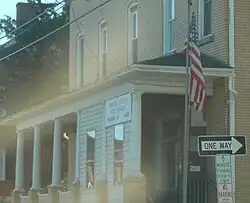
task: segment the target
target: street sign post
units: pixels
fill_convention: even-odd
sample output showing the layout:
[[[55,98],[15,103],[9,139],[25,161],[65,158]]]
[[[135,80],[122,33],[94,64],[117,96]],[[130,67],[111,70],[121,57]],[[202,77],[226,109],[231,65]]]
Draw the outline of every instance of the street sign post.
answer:
[[[198,136],[198,150],[199,156],[206,156],[204,157],[212,156],[216,156],[216,173],[217,191],[217,195],[218,203],[233,203],[234,201],[233,185],[236,183],[232,180],[233,174],[232,160],[232,156],[237,155],[247,155],[246,138],[243,136],[213,136]]]
[[[213,136],[209,135],[211,136],[198,136],[198,148],[199,156],[215,156],[220,154],[237,155],[244,155],[247,153],[246,142],[245,136]]]
[[[218,203],[232,203],[233,201],[233,195],[232,184],[217,184]]]
[[[232,182],[232,172],[231,159],[231,155],[217,155],[216,158],[216,179],[218,184],[231,184]]]
[[[216,173],[217,191],[217,195],[218,203],[233,203],[233,195],[234,197],[233,190],[232,172],[231,159],[231,155],[217,155],[216,158]]]

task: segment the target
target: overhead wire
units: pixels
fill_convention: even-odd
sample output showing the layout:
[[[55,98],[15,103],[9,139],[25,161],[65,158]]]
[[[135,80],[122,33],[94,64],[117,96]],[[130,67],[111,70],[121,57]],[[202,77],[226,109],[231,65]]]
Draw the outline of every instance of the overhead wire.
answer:
[[[104,2],[92,9],[81,15],[75,19],[66,23],[58,28],[57,28],[40,38],[30,43],[29,44],[22,47],[16,51],[13,52],[9,54],[8,55],[1,58],[0,61],[1,62],[6,59],[22,51],[39,42],[54,34],[55,33],[73,23],[74,23],[80,19],[86,16],[96,10],[100,8],[111,1],[113,0],[108,0]]]
[[[73,7],[71,7],[73,16],[73,20],[63,25],[47,34],[40,38],[34,41],[29,44],[24,46],[16,51],[9,54],[0,59],[0,62],[30,47],[55,33],[71,24],[76,23],[78,29],[82,34],[82,31],[78,22],[78,20],[79,20],[89,14],[101,7],[113,0],[107,0],[98,6],[90,10],[84,14],[83,14],[78,17],[76,17]],[[94,58],[97,60],[97,64],[99,64],[99,57],[94,54],[93,51],[85,40],[84,41],[84,42],[88,50],[92,53]],[[134,84],[136,84],[131,81],[127,80],[126,81],[123,77],[122,79],[126,82],[130,82],[128,83]],[[120,77],[116,72],[113,72],[109,71],[109,73],[113,73]],[[67,0],[63,0],[64,3]],[[59,4],[59,3],[57,4],[58,6]],[[59,2],[61,3],[63,2]],[[114,60],[113,62],[115,62]]]
[[[9,39],[7,43],[11,41],[16,39],[18,37],[29,31],[32,27],[29,26],[29,27],[23,30],[13,37]],[[53,11],[54,12],[50,14],[52,15],[49,15],[50,18],[53,14],[53,13],[61,9],[61,7],[62,9],[64,5],[60,6],[59,8],[55,8],[57,9]],[[50,19],[48,18],[44,23],[48,22]],[[37,24],[31,24],[31,26],[35,26]],[[65,1],[67,0],[63,0]]]

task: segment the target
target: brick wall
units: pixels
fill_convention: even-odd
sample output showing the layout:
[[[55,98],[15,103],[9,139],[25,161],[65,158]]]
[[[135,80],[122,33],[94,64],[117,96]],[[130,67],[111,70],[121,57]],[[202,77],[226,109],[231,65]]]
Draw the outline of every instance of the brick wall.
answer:
[[[250,7],[248,0],[243,0],[239,1],[235,1],[235,57],[236,79],[236,88],[239,93],[237,97],[236,108],[236,135],[245,135],[247,138],[248,146],[250,146],[250,124],[249,126],[250,110],[249,106],[250,94],[249,90],[250,82],[250,73],[249,69],[250,59],[250,40],[249,36],[250,30],[250,17],[249,13]],[[236,162],[236,203],[246,203],[250,202],[249,190],[250,184],[249,178],[250,164],[250,156],[249,155],[242,157],[237,157]]]
[[[98,56],[98,23],[101,19],[105,19],[108,24],[108,68],[111,73],[117,69],[124,68],[127,64],[127,7],[133,1],[129,0],[110,1],[109,3],[82,19],[81,23],[84,23],[85,38],[88,45],[86,57],[87,84],[97,80]],[[250,111],[249,104],[250,96],[248,88],[250,84],[250,74],[249,70],[250,58],[250,38],[248,37],[250,32],[250,14],[249,16],[250,5],[248,0],[242,0],[240,1],[235,1],[235,50],[236,82],[236,88],[239,93],[236,105],[236,134],[249,136],[250,126],[248,122],[250,115]],[[163,45],[163,15],[162,8],[163,0],[145,0],[139,2],[139,60],[150,59],[162,55]],[[223,60],[228,63],[228,0],[213,1],[212,22],[213,41],[201,46],[201,51]],[[227,116],[228,99],[227,80],[216,80],[214,83],[214,96],[208,100],[208,110],[207,117],[209,134],[226,134],[228,129]],[[248,203],[250,199],[248,195],[250,183],[248,179],[250,166],[250,156],[236,158],[236,202],[243,203]],[[175,39],[175,47],[178,52],[182,50],[187,31],[187,5],[183,4],[183,1],[176,0]],[[100,4],[100,0],[83,1],[77,0],[72,3],[77,17]],[[75,45],[76,39],[77,27],[74,23],[70,28],[71,39],[71,43],[70,47],[72,55],[70,65],[71,72],[74,73],[75,65]],[[193,1],[192,11],[197,11],[198,7],[197,1]],[[71,21],[73,17],[71,13]],[[71,80],[73,81],[73,73]]]
[[[76,35],[80,32],[78,28],[84,33],[85,39],[85,50],[84,63],[85,79],[86,84],[92,83],[97,80],[98,62],[98,23],[103,19],[107,21],[108,29],[108,72],[112,74],[115,70],[123,68],[127,66],[127,56],[128,10],[128,6],[134,1],[130,0],[113,0],[105,5],[84,17],[76,24],[72,24],[70,28],[70,51],[71,55],[70,60],[71,87],[74,82],[76,51]],[[138,41],[139,51],[139,61],[156,57],[161,56],[163,52],[163,0],[157,0],[153,1],[149,0],[138,1],[139,37]],[[228,18],[227,5],[228,5],[226,0],[213,1],[212,25],[213,41],[202,45],[201,48],[202,52],[206,53],[226,61],[228,60],[228,39],[228,27],[227,16]],[[187,36],[187,4],[183,4],[181,0],[176,0],[175,33],[175,48],[177,52],[182,51],[185,37]],[[101,2],[97,0],[85,1],[76,0],[72,2],[72,8],[74,12],[71,12],[71,20],[85,13],[99,5],[104,1]],[[198,13],[198,6],[197,1],[193,1],[192,11]]]

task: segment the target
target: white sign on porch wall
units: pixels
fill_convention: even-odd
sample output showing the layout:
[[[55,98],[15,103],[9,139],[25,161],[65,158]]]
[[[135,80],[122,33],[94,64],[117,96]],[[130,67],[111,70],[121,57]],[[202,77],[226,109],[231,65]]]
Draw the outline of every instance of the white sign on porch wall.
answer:
[[[113,125],[130,121],[132,117],[132,97],[131,93],[129,93],[107,100],[105,104],[106,112],[105,111],[106,116],[105,119],[106,123],[106,127]]]

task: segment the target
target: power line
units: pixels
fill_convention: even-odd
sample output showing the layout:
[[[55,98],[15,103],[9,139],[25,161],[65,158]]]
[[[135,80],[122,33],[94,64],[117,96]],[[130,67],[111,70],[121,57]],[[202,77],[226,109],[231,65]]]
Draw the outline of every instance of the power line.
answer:
[[[93,51],[88,44],[86,40],[84,40],[84,43],[89,51],[93,54],[93,57],[97,60],[97,64],[99,64],[99,57],[94,54]],[[83,34],[83,33],[77,20],[76,23],[78,29],[81,34],[82,36]],[[75,11],[73,7],[71,7],[72,12],[73,16],[73,19],[76,19]]]
[[[73,19],[72,21],[67,23],[51,32],[35,41],[20,49],[15,52],[12,53],[7,56],[3,57],[5,58],[0,59],[0,62],[14,55],[15,54],[20,52],[44,39],[60,30],[61,29],[75,22],[76,22],[78,30],[82,35],[82,31],[78,22],[78,20],[82,18],[92,12],[101,7],[107,3],[111,1],[112,0],[109,0],[101,4],[97,7],[80,16],[77,19],[73,7],[71,7],[74,21]],[[85,45],[86,45],[88,50],[93,54],[93,59],[94,57],[99,65],[99,57],[95,55],[93,51],[88,44],[86,40],[84,40]],[[136,84],[131,81],[123,79],[126,82],[128,82],[132,84]],[[116,72],[110,71],[109,72],[109,73],[113,73],[120,77]],[[58,4],[59,6],[59,2],[56,0],[58,2],[57,6]],[[112,64],[115,62],[114,60]],[[61,8],[60,6],[59,10]],[[62,3],[61,1],[60,3]]]
[[[13,34],[22,28],[29,24],[35,20],[48,12],[53,9],[57,6],[65,2],[65,0],[63,0],[60,2],[56,1],[59,2],[53,6],[46,9],[45,10],[45,11],[36,16],[30,20],[26,22],[20,26],[10,32],[9,35],[12,35]],[[7,37],[7,34],[3,35],[5,36],[0,37],[0,41],[1,40],[6,37]],[[14,37],[9,40],[7,41],[10,41],[14,38],[16,37]]]
[[[23,30],[19,33],[10,39],[9,39],[7,43],[11,41],[12,40],[13,40],[22,35],[31,29],[32,27],[29,26],[29,27],[24,30]],[[64,5],[61,6],[54,11],[55,12],[62,8],[63,8]],[[48,20],[44,21],[45,24],[47,22],[51,19],[46,19]],[[51,16],[53,15],[53,13],[50,15],[48,16]],[[35,24],[32,25],[35,26]],[[1,37],[0,39],[1,41]]]
[[[77,21],[82,18],[96,10],[103,6],[113,0],[108,0],[98,6],[94,8],[82,15],[71,21],[67,23],[66,23],[58,28],[54,30],[40,38],[27,45],[26,45],[14,52],[13,52],[10,54],[0,59],[0,63],[1,62],[6,59],[20,52],[37,43],[45,39],[55,33],[69,25],[76,22]]]

